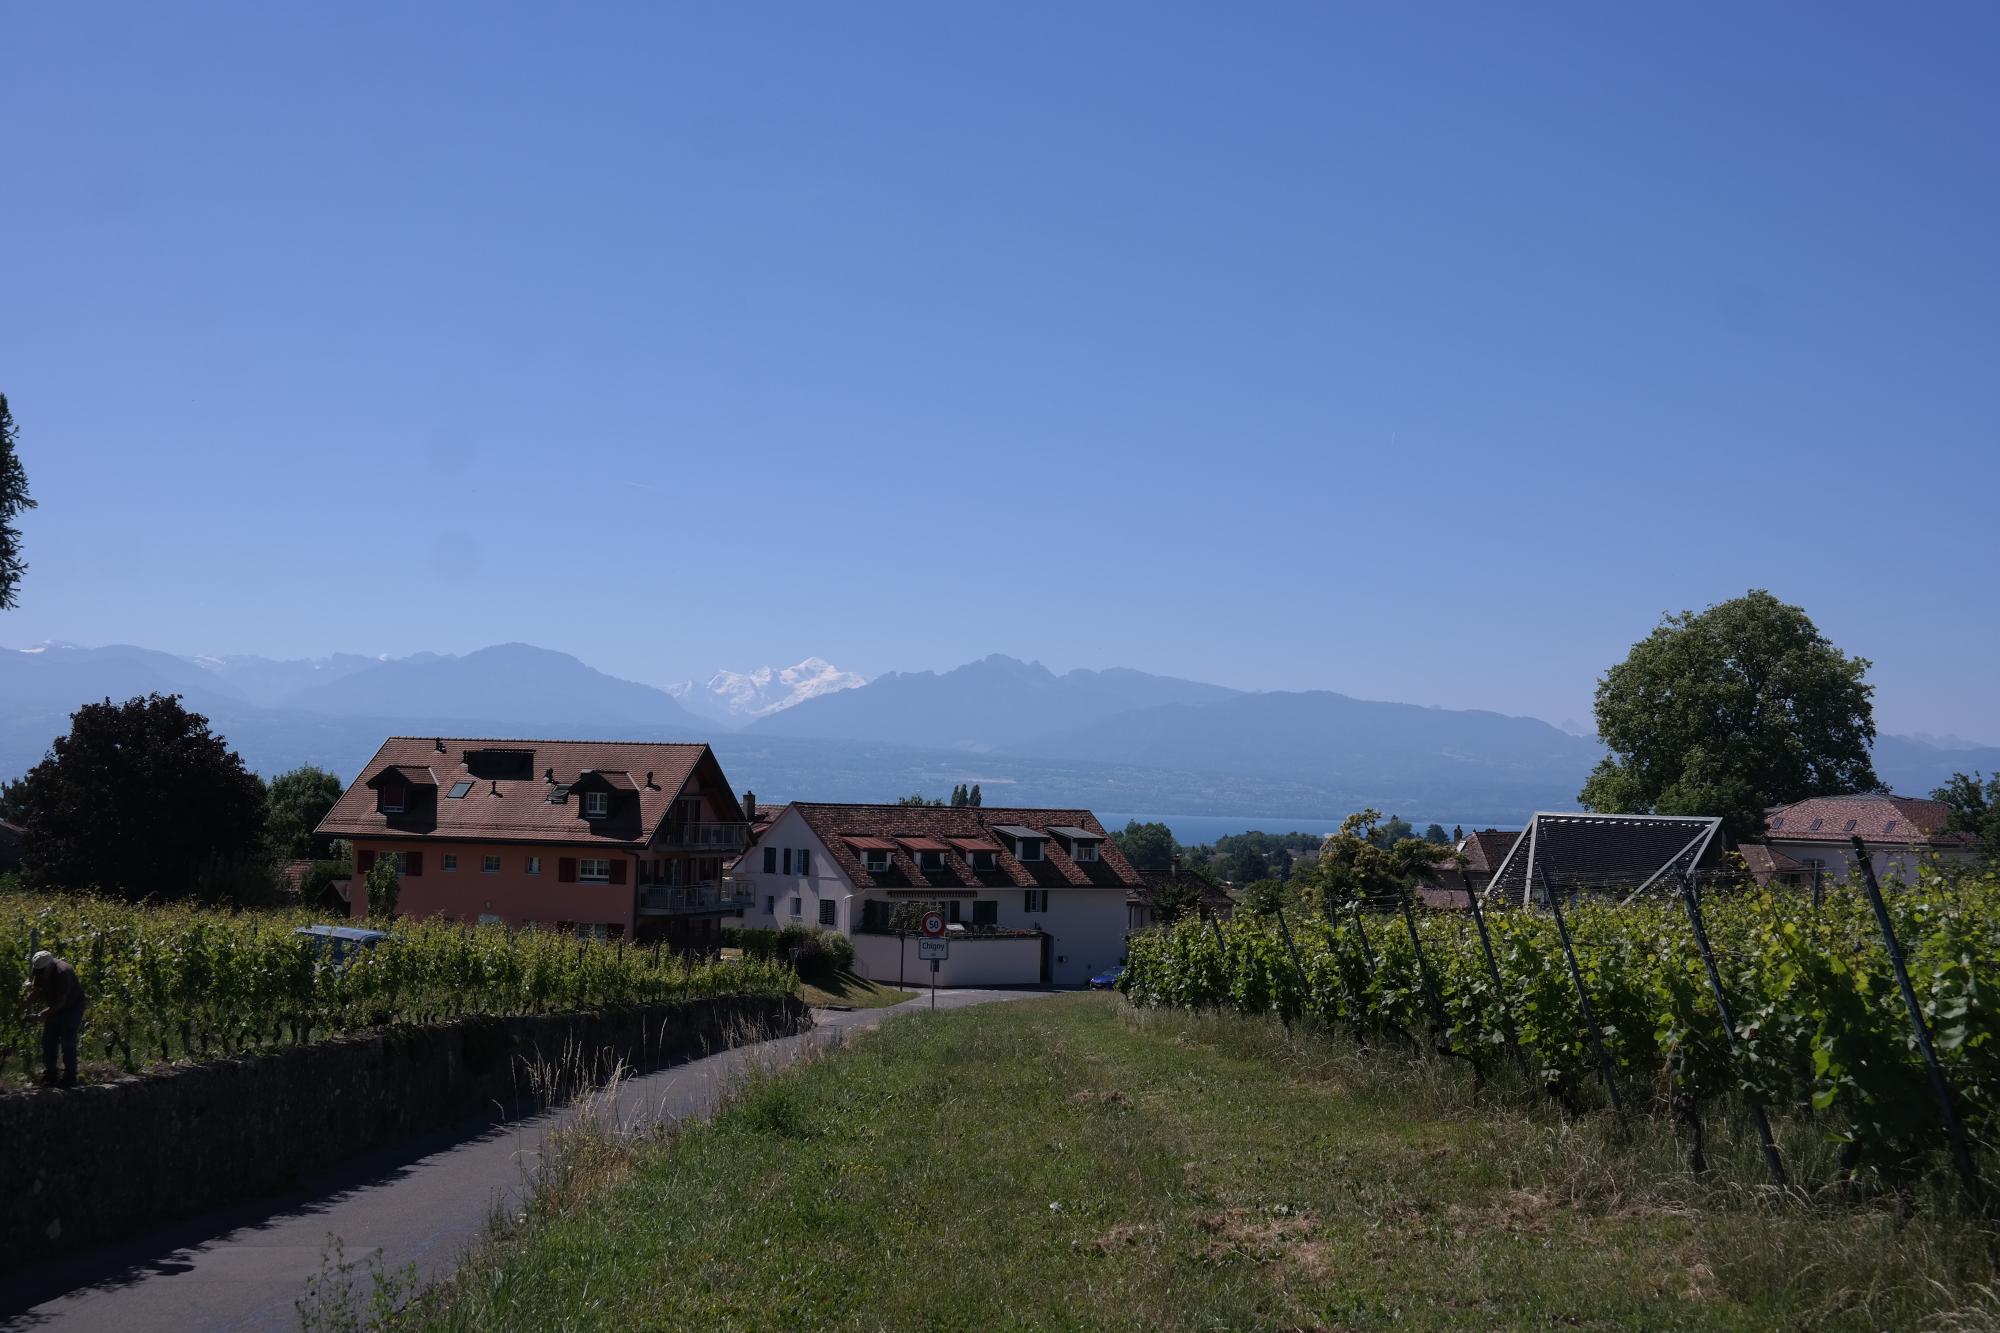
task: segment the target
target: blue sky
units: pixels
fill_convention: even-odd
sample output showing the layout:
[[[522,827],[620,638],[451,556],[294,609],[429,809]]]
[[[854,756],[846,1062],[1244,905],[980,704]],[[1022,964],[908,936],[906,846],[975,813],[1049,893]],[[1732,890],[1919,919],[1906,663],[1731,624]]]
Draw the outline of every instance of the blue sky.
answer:
[[[0,641],[137,642],[184,652],[456,651],[519,638],[655,683],[818,653],[861,672],[945,667],[998,650],[1064,667],[1129,665],[1249,687],[1312,689],[1585,720],[1596,676],[1665,612],[1769,586],[1875,666],[1882,724],[2000,741],[1993,524],[2000,465],[2000,11],[1990,6],[997,6],[11,6],[0,12],[1,371],[40,508],[25,521],[31,572]]]

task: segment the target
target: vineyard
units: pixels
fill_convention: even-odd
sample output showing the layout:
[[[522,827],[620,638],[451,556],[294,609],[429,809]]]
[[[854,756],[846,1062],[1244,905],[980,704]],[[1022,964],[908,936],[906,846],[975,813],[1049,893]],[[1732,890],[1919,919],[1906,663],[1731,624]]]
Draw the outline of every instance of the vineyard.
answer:
[[[1231,1008],[1340,1027],[1375,1049],[1428,1052],[1465,1062],[1483,1077],[1516,1067],[1566,1108],[1579,1110],[1609,1092],[1626,1111],[1662,1115],[1698,1137],[1704,1107],[1794,1116],[1840,1143],[1842,1167],[1904,1181],[1942,1161],[1949,1146],[1946,1121],[1869,902],[1853,884],[1824,896],[1755,891],[1705,894],[1701,910],[1737,1038],[1729,1040],[1690,918],[1679,899],[1573,905],[1564,915],[1584,988],[1571,973],[1554,916],[1543,910],[1488,911],[1491,965],[1471,913],[1337,909],[1330,919],[1242,918],[1224,925],[1191,920],[1135,939],[1122,989],[1135,1004]],[[1886,895],[1886,905],[1947,1086],[1974,1156],[1990,1175],[2000,1126],[2000,876],[1963,882],[1930,881]]]
[[[162,1061],[231,1055],[396,1023],[427,1022],[474,1014],[508,1015],[686,1000],[724,994],[790,992],[796,979],[782,964],[751,961],[686,963],[673,955],[549,933],[433,921],[396,923],[389,939],[339,964],[317,953],[311,940],[292,933],[308,916],[271,912],[233,914],[179,907],[147,908],[91,898],[36,899],[0,894],[0,986],[10,998],[23,995],[32,949],[46,948],[73,963],[89,996],[82,1041],[84,1060],[110,1062],[129,1072]],[[39,1073],[39,1027],[26,1005],[12,1003],[0,1020],[0,1077],[11,1083]]]

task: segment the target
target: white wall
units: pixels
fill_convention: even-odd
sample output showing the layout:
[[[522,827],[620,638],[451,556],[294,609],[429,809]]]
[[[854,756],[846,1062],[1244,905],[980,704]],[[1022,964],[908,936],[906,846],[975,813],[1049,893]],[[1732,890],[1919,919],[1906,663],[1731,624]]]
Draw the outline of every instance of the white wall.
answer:
[[[974,901],[996,901],[998,926],[1013,929],[1038,929],[1052,936],[1052,984],[1079,985],[1124,961],[1128,919],[1124,888],[1055,887],[1048,890],[1049,908],[1043,912],[1028,912],[1024,890],[1017,888],[981,889],[971,897],[958,899],[961,922],[972,923]],[[862,902],[870,899],[888,904],[922,898],[922,890],[900,900],[879,889],[865,888],[848,905],[857,924],[862,916]],[[1035,970],[1027,982],[1040,980],[1039,945]],[[894,962],[893,950],[886,956]]]
[[[753,845],[739,865],[738,874],[755,884],[755,900],[736,924],[746,927],[779,928],[794,924],[820,927],[820,903],[828,900],[834,904],[834,929],[847,934],[855,924],[849,909],[852,896],[843,877],[812,830],[796,812],[788,809]],[[778,850],[776,873],[764,874],[764,848]],[[811,874],[801,875],[796,869],[800,850],[810,852]],[[783,871],[785,850],[792,851],[793,872],[788,874]],[[799,915],[791,914],[791,899],[799,899]],[[773,910],[766,912],[766,900],[771,900]]]
[[[1869,859],[1878,879],[1884,881],[1892,877],[1909,884],[1917,883],[1920,867],[1935,858],[1938,862],[1949,865],[1977,860],[1975,853],[1957,850],[1935,853],[1919,848],[1871,846]],[[1824,862],[1828,883],[1836,882],[1845,878],[1856,867],[1852,845],[1818,840],[1785,841],[1772,838],[1769,843],[1772,849],[1805,864],[1816,858]]]
[[[979,986],[1036,985],[1040,980],[1042,940],[1038,937],[960,937],[949,940],[949,957],[938,962],[937,986]],[[901,982],[907,989],[932,985],[931,963],[919,958],[920,937],[863,933],[854,937],[857,973],[867,978],[892,985]],[[902,953],[899,972],[898,945]]]

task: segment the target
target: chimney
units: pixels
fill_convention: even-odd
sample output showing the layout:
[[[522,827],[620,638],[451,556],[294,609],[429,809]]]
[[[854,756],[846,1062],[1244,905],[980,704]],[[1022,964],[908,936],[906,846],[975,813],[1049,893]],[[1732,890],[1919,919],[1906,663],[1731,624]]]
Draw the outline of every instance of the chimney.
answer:
[[[435,749],[437,753],[446,753],[446,747],[441,737],[434,739]]]
[[[490,795],[495,796],[500,796],[497,785],[497,780],[490,780]]]
[[[653,770],[648,770],[646,774],[645,784],[648,789],[655,789],[655,774]]]
[[[746,791],[744,794],[743,805],[746,821],[754,822],[756,815],[756,799],[754,791]]]
[[[553,786],[555,781],[552,766],[545,768],[545,781]]]

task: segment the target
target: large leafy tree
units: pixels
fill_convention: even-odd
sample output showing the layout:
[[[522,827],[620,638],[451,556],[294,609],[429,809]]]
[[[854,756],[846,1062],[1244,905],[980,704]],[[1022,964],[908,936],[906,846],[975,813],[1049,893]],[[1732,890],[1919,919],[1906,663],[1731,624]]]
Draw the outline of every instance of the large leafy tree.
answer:
[[[1124,829],[1111,835],[1130,864],[1138,870],[1165,870],[1173,867],[1177,845],[1170,827],[1164,823],[1129,821]]]
[[[0,609],[13,608],[17,603],[17,587],[26,567],[21,557],[21,538],[15,520],[21,512],[36,507],[28,493],[26,474],[16,452],[17,431],[5,395],[0,393]]]
[[[1292,881],[1294,897],[1303,905],[1333,916],[1344,906],[1356,900],[1379,908],[1401,904],[1426,868],[1440,864],[1451,856],[1450,848],[1406,835],[1389,842],[1382,835],[1386,826],[1379,811],[1369,808],[1348,816],[1337,831],[1326,839],[1316,861],[1296,873]]]
[[[209,727],[206,718],[186,710],[177,696],[150,695],[120,703],[87,704],[73,715],[71,729],[9,793],[24,814],[23,877],[32,886],[63,889],[93,888],[130,897],[182,897],[195,895],[204,877],[261,860],[267,818],[264,785]]]
[[[1756,590],[1701,611],[1670,615],[1600,680],[1594,705],[1598,732],[1611,754],[1597,765],[1578,798],[1587,809],[1606,812],[1722,816],[1729,834],[1740,839],[1761,834],[1767,807],[1815,796],[1876,789],[1879,785],[1869,757],[1875,734],[1866,659],[1847,656],[1822,635],[1800,607],[1783,603],[1767,591]]]
[[[335,774],[311,765],[303,765],[277,776],[271,781],[267,796],[267,817],[269,845],[276,856],[286,859],[324,857],[330,854],[330,839],[316,839],[312,832],[343,793],[343,784]]]
[[[1987,859],[2000,862],[2000,773],[1982,781],[1982,774],[1954,773],[1948,783],[1932,792],[1932,798],[1946,803],[1952,810],[1945,826],[1949,831],[1967,833],[1980,840]]]

